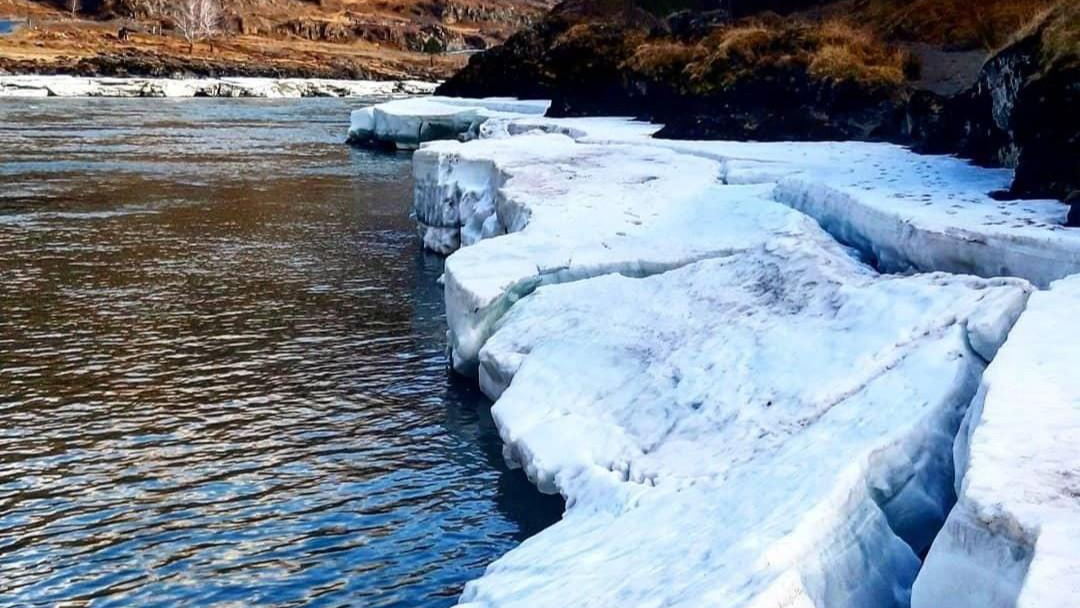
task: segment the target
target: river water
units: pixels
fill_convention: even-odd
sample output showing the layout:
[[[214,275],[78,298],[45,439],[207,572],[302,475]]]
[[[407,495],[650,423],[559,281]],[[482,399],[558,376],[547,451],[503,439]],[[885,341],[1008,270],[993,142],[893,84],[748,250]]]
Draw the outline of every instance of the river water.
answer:
[[[235,605],[404,607],[453,605],[463,584],[520,541],[556,520],[562,504],[540,496],[521,475],[502,466],[498,437],[481,394],[445,372],[440,259],[420,251],[408,214],[411,191],[408,158],[352,150],[341,144],[352,100],[0,100],[0,605],[189,606]]]

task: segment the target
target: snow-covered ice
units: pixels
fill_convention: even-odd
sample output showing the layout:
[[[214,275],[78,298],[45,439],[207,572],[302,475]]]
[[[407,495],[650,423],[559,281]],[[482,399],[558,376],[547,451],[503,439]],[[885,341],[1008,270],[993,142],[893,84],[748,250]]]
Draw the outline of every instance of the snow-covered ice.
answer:
[[[445,250],[460,244],[469,245],[447,259],[445,271],[446,305],[453,365],[459,372],[474,374],[479,351],[502,312],[539,285],[578,280],[613,272],[643,276],[675,268],[697,260],[732,254],[780,235],[820,234],[818,226],[804,215],[768,200],[768,186],[726,186],[718,180],[718,163],[650,146],[581,144],[564,135],[530,134],[507,139],[483,139],[467,143],[435,142],[414,154],[415,198],[414,211],[428,247]]]
[[[1049,291],[1035,293],[1007,341],[986,372],[956,447],[959,501],[930,552],[914,590],[913,608],[1072,608],[1080,604],[1080,370],[1080,275],[1055,283]]]
[[[415,149],[422,142],[446,139],[455,139],[471,132],[476,132],[481,124],[491,118],[509,118],[543,114],[551,103],[544,100],[532,101],[507,98],[494,98],[474,99],[443,97],[427,97],[398,100],[367,107],[353,111],[348,136],[350,142],[360,144],[375,144],[391,146],[403,149]]]
[[[1068,207],[1056,201],[997,201],[989,193],[1007,187],[1011,173],[877,143],[775,143],[656,140],[657,126],[621,118],[546,119],[540,109],[489,108],[469,100],[408,101],[380,105],[386,116],[377,128],[376,108],[354,114],[354,126],[409,146],[433,137],[473,140],[425,143],[414,156],[415,214],[426,247],[449,255],[444,278],[450,349],[455,370],[474,375],[491,398],[507,461],[522,467],[541,490],[567,496],[565,519],[496,561],[461,597],[466,606],[683,606],[851,608],[909,606],[914,582],[915,606],[1060,606],[1078,594],[1076,450],[1075,326],[1080,279],[1069,279],[1031,297],[1036,320],[1021,315],[1032,289],[1080,271],[1080,232],[1061,227]],[[1031,391],[1046,417],[1023,407],[1023,390]],[[931,553],[918,583],[919,557]],[[910,276],[878,273],[944,271]]]
[[[542,288],[510,309],[481,353],[482,386],[498,400],[492,410],[511,461],[519,463],[542,490],[563,492],[569,502],[565,519],[492,564],[483,578],[468,585],[462,600],[480,606],[812,606],[824,608],[905,606],[923,552],[945,517],[952,494],[952,439],[985,364],[971,344],[992,355],[1027,296],[1026,282],[949,276],[881,277],[822,240],[799,236],[774,238],[765,246],[642,279],[614,275]]]
[[[436,84],[409,80],[401,81],[365,81],[287,78],[201,78],[183,79],[149,78],[84,77],[61,75],[0,75],[0,97],[193,97],[198,96],[221,97],[266,97],[277,98],[325,96],[336,97],[356,97],[431,94]]]
[[[658,126],[617,118],[559,118],[531,117],[492,120],[480,131],[488,137],[507,137],[535,130],[564,133],[583,143],[629,143],[661,147],[690,155],[714,159],[722,164],[721,176],[727,184],[776,183],[772,198],[812,216],[839,240],[869,253],[884,272],[941,271],[989,276],[1019,276],[1044,287],[1054,280],[1080,272],[1080,230],[1063,228],[1069,206],[1053,200],[995,200],[990,193],[1007,190],[1013,174],[1010,170],[981,168],[954,157],[919,155],[897,145],[861,142],[753,142],[652,140]]]

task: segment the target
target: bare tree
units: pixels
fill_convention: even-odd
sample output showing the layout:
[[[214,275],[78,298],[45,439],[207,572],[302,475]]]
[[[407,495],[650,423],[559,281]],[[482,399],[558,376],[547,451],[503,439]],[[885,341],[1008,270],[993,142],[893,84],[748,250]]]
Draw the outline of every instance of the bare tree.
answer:
[[[161,35],[161,19],[166,16],[167,11],[166,0],[128,0],[129,4],[129,9],[133,18],[144,16],[152,21],[150,27],[152,33],[156,35]]]
[[[176,27],[189,44],[189,54],[193,51],[195,42],[206,39],[211,39],[219,33],[222,19],[222,12],[217,0],[176,0],[170,12]]]
[[[82,7],[82,0],[66,0],[67,8],[69,9],[72,18],[75,18]]]
[[[120,0],[120,5],[132,19],[147,18],[153,19],[162,17],[166,11],[166,4],[165,0]]]

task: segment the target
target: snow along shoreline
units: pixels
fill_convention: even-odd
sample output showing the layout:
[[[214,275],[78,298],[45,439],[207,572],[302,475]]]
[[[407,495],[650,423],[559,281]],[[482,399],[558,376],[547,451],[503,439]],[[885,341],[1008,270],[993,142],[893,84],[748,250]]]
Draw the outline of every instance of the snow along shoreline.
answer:
[[[1080,429],[1080,389],[1068,380],[1075,340],[1056,354],[1057,368],[1034,362],[1039,343],[1022,314],[1033,287],[1015,274],[1042,286],[1080,270],[1080,233],[1060,228],[1066,207],[1053,201],[994,202],[985,193],[1005,185],[1010,175],[877,143],[761,144],[730,142],[670,142],[648,139],[656,127],[619,119],[548,119],[533,110],[441,99],[394,102],[354,114],[353,130],[407,147],[457,134],[478,141],[426,143],[414,156],[415,214],[426,247],[449,255],[444,276],[450,347],[456,370],[479,377],[504,442],[504,455],[545,492],[562,492],[568,507],[563,520],[510,552],[467,586],[461,601],[467,606],[812,606],[820,608],[911,605],[934,608],[995,578],[1008,581],[995,606],[1010,606],[1009,597],[1038,598],[1026,606],[1070,606],[1075,597],[1077,548],[1059,532],[1078,529],[1070,478],[1053,472],[1080,470],[1078,451],[1045,437],[1053,428]],[[994,486],[973,499],[973,481],[1017,469],[1002,433],[986,432],[987,412],[1018,407],[1023,394],[979,379],[1009,376],[994,359],[1003,346],[1011,368],[1050,369],[1038,376],[1053,399],[1053,426],[1031,411],[1023,439],[1046,448],[1041,486],[1067,506],[1053,510],[1052,538],[1033,541],[1034,530],[1051,515],[1019,516],[1023,502],[1007,503],[1001,521],[1025,521],[1022,534],[995,546],[1000,526],[964,513],[1007,490]],[[1057,298],[1034,294],[1042,318],[1068,324],[1077,301],[1056,285]],[[879,274],[879,270],[972,272],[991,279],[935,273],[905,276]],[[1019,562],[1001,561],[1002,549],[1019,544],[1027,549]],[[1018,339],[1006,338],[1019,316]]]
[[[256,78],[252,77],[179,79],[139,77],[122,78],[114,77],[83,77],[63,75],[0,75],[0,98],[7,97],[161,97],[176,98],[199,97],[250,97],[273,98],[324,97],[378,97],[431,94],[437,85],[433,83],[409,80],[393,81],[365,81],[289,78]]]

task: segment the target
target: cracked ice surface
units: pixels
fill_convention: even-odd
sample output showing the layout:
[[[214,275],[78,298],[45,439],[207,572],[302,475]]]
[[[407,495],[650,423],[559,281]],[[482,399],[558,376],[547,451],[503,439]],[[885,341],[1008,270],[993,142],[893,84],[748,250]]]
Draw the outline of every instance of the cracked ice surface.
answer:
[[[1010,170],[980,168],[958,158],[921,155],[891,144],[859,142],[762,142],[684,141],[650,139],[658,126],[615,118],[552,119],[540,117],[489,120],[481,131],[487,137],[505,137],[534,130],[564,133],[583,143],[641,143],[720,161],[726,183],[777,183],[772,198],[810,215],[838,239],[873,255],[879,268],[889,272],[942,271],[983,276],[1019,276],[1044,287],[1056,279],[1080,272],[1080,230],[1063,228],[1068,206],[1053,200],[995,200],[990,193],[1007,189],[1013,175]]]
[[[824,608],[904,606],[929,536],[944,519],[952,494],[952,439],[985,365],[970,344],[992,353],[1025,303],[1027,283],[1015,280],[986,280],[937,274],[902,278],[877,276],[822,239],[779,237],[765,246],[643,279],[612,275],[540,289],[511,308],[481,353],[481,383],[498,401],[492,409],[509,455],[543,491],[561,491],[568,499],[566,518],[492,564],[483,578],[468,585],[462,600],[476,606],[813,606]]]
[[[1080,307],[1080,275],[1055,283],[1049,291],[1035,293],[1004,346],[987,370],[956,446],[959,501],[930,552],[914,590],[914,608],[1073,608],[1080,602],[1080,447],[1080,375],[1076,374],[1080,326],[1075,319]]]
[[[467,143],[439,142],[427,145],[413,156],[416,185],[415,212],[428,247],[471,243],[448,258],[445,272],[446,304],[453,364],[458,371],[475,375],[476,357],[494,322],[519,298],[542,284],[579,280],[612,272],[641,276],[666,271],[700,259],[728,255],[781,235],[822,235],[812,219],[767,199],[768,186],[724,186],[717,178],[719,163],[650,146],[580,144],[565,135],[531,134],[505,139],[484,139]]]
[[[994,201],[986,193],[1006,187],[1010,172],[981,169],[954,158],[921,156],[887,144],[699,142],[651,140],[657,126],[620,119],[559,119],[496,115],[475,128],[479,141],[430,143],[414,156],[415,212],[426,246],[451,255],[446,264],[446,305],[455,369],[478,376],[490,396],[509,462],[520,464],[540,488],[568,496],[565,520],[510,552],[467,588],[462,600],[473,606],[788,606],[830,608],[907,605],[922,553],[929,547],[954,498],[953,439],[987,362],[993,359],[1024,305],[1031,286],[1022,281],[945,275],[883,277],[857,262],[821,230],[858,249],[885,271],[929,271],[1021,276],[1041,286],[1080,270],[1080,231],[1061,228],[1067,207],[1055,201]],[[1070,418],[1053,406],[1053,420],[1021,420],[1026,436],[1010,435],[992,423],[1030,412],[986,417],[1003,382],[1014,399],[1023,381],[995,363],[955,451],[964,480],[961,499],[915,588],[916,605],[931,607],[960,592],[980,606],[1057,606],[1075,595],[1075,513],[1023,506],[1017,495],[1073,497]],[[1050,356],[1026,357],[1038,386],[1068,387],[1075,337],[1042,321],[1041,335],[1024,339]],[[1016,471],[1034,462],[1040,479],[1030,487],[1004,464],[982,464],[1017,454]],[[1027,437],[1067,437],[1048,452],[1012,449]],[[1054,288],[1059,324],[1068,322],[1077,299]],[[1050,461],[1061,465],[1055,487]]]

